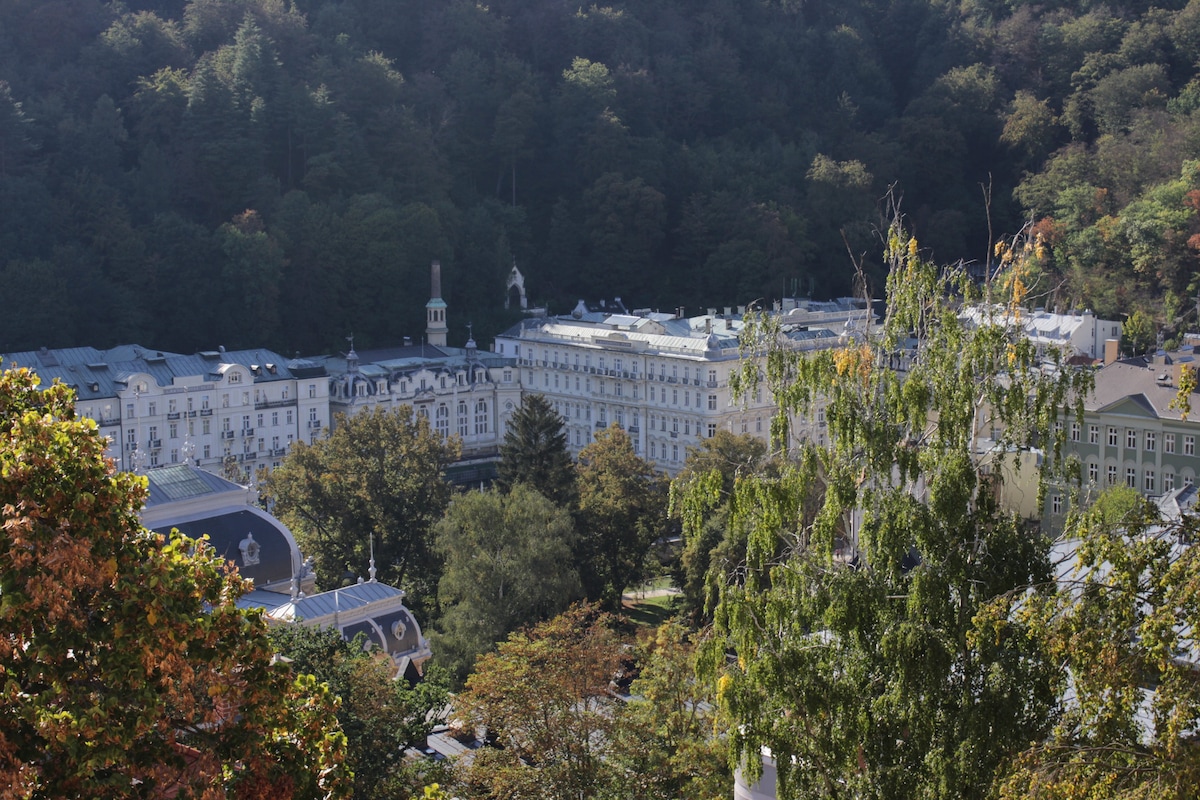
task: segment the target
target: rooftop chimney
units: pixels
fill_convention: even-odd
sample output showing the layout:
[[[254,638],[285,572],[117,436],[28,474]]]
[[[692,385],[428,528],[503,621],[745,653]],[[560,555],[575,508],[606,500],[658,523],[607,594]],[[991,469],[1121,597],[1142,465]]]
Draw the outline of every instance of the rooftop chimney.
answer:
[[[1113,338],[1105,339],[1104,348],[1104,365],[1108,365],[1117,361],[1119,356],[1119,340]]]

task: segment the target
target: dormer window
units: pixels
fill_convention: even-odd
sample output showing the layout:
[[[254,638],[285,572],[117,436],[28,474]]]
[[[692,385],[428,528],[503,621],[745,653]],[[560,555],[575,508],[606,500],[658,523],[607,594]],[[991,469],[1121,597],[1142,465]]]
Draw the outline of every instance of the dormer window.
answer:
[[[237,384],[241,382],[241,376],[240,372],[236,371],[231,371],[229,374],[229,382],[232,384]]]

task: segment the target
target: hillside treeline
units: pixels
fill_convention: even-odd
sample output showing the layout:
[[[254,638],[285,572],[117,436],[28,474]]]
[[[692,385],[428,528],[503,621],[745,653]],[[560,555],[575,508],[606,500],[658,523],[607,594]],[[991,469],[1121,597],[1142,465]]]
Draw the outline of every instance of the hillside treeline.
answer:
[[[1089,305],[1108,315],[1143,308],[1170,324],[1194,307],[1200,211],[1200,3],[974,0],[646,0],[600,6],[560,0],[189,0],[0,0],[0,282],[7,302],[0,320],[0,350],[131,341],[173,350],[264,345],[290,353],[329,350],[352,332],[363,347],[421,335],[430,260],[441,260],[453,342],[465,340],[467,320],[485,337],[503,325],[504,277],[514,262],[525,272],[532,300],[564,312],[579,298],[622,298],[628,307],[725,306],[788,293],[826,297],[855,290],[852,255],[876,261],[879,200],[891,186],[932,258],[987,263],[990,240],[1032,222],[1046,247],[1037,286],[1047,305]]]

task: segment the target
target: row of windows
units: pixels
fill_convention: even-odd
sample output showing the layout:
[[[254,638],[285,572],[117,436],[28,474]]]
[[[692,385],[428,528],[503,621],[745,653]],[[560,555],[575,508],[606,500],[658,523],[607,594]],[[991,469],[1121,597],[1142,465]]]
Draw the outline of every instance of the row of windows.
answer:
[[[1141,438],[1142,448],[1147,452],[1155,452],[1158,447],[1158,431],[1143,431]],[[1176,433],[1168,432],[1162,435],[1162,449],[1165,454],[1176,454],[1177,437]],[[1132,428],[1124,428],[1124,447],[1128,449],[1137,449],[1139,442],[1139,430]],[[1106,432],[1106,442],[1108,447],[1117,447],[1121,440],[1120,427],[1108,426]],[[1195,456],[1195,435],[1183,435],[1181,438],[1183,455]],[[1088,427],[1088,444],[1099,444],[1101,440],[1101,426],[1091,423]],[[1070,441],[1081,442],[1081,425],[1077,422],[1071,422]],[[1061,423],[1057,423],[1057,430],[1062,431]]]
[[[489,417],[488,404],[486,400],[480,400],[475,404],[474,421],[474,435],[483,435],[489,432]],[[450,434],[450,408],[444,403],[437,406],[434,416],[434,430],[442,436],[447,438]],[[456,425],[458,435],[464,437],[469,435],[471,419],[468,409],[468,404],[464,401],[459,401],[457,408]],[[418,414],[428,419],[429,412],[427,407],[418,408]]]
[[[179,407],[179,398],[167,398],[166,414],[175,414],[184,411],[191,412],[196,410],[196,398],[188,395],[184,400],[184,408]],[[147,400],[146,405],[146,416],[153,417],[158,415],[159,404],[157,400]],[[254,389],[254,403],[272,402],[265,390]],[[131,419],[137,417],[137,406],[135,402],[127,402],[125,417]],[[199,397],[199,410],[210,410],[210,396],[206,394]],[[281,389],[279,402],[287,402],[290,397],[290,388],[285,384]],[[229,393],[221,393],[222,408],[229,408],[231,402]],[[250,405],[250,391],[245,391],[241,393],[241,405]],[[316,398],[316,384],[307,384],[309,398]],[[137,391],[141,393],[146,391],[145,384],[139,384]],[[231,373],[231,383],[238,383],[232,378],[238,373]]]
[[[1152,494],[1160,491],[1155,469],[1151,468],[1145,468],[1142,474],[1142,484],[1141,488],[1143,492]],[[1165,493],[1175,490],[1176,476],[1173,470],[1165,470],[1162,474],[1162,480],[1161,491]],[[1108,464],[1105,469],[1105,485],[1110,486],[1117,485],[1119,478],[1119,467],[1114,464]],[[1138,488],[1138,472],[1135,466],[1126,466],[1124,476],[1125,485],[1131,488]],[[1087,464],[1087,476],[1089,481],[1097,485],[1100,481],[1099,465],[1093,461]],[[1189,486],[1193,485],[1193,477],[1189,474],[1183,474],[1182,479],[1182,486]]]

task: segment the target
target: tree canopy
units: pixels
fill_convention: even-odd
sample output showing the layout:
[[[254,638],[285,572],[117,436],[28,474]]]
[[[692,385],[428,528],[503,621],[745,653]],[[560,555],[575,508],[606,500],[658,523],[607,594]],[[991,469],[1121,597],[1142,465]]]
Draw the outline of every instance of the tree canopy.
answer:
[[[509,493],[471,491],[456,497],[435,529],[435,548],[445,563],[438,589],[440,612],[432,644],[437,662],[448,666],[458,680],[465,679],[478,655],[487,651],[515,630],[554,617],[580,596],[579,578],[573,562],[574,524],[568,509],[558,507],[526,484],[516,484]]]
[[[765,379],[780,406],[773,432],[786,441],[788,419],[823,398],[831,445],[801,442],[796,460],[782,466],[777,476],[753,476],[736,484],[733,531],[745,540],[746,560],[736,575],[720,576],[714,639],[704,663],[730,721],[734,750],[753,771],[763,745],[771,749],[778,769],[780,797],[987,797],[1008,759],[1049,732],[1055,707],[1054,666],[1027,623],[1012,619],[1001,637],[975,636],[974,618],[993,598],[1049,580],[1048,544],[998,505],[994,482],[1011,476],[1014,453],[1036,443],[1047,450],[1049,464],[1061,464],[1053,423],[1087,386],[1086,374],[1063,368],[1046,372],[1034,345],[1000,322],[971,327],[959,320],[950,299],[974,295],[962,269],[937,269],[896,222],[887,234],[888,310],[882,333],[835,350],[800,355],[770,346],[775,334],[764,319]],[[987,288],[991,301],[1022,302],[1027,249],[1019,245],[1001,247],[1003,276]],[[751,390],[760,374],[752,361],[742,375],[740,390]],[[737,654],[736,664],[725,661],[726,647]]]
[[[444,468],[459,455],[457,439],[444,439],[432,430],[427,419],[404,405],[396,410],[370,409],[352,416],[339,416],[330,435],[311,444],[296,442],[278,467],[266,477],[262,490],[276,515],[290,527],[304,550],[315,555],[318,581],[326,587],[338,586],[348,576],[363,576],[367,570],[372,542],[379,580],[410,590],[413,603],[419,608],[428,603],[438,576],[438,564],[431,551],[433,523],[440,519],[450,499],[450,487],[444,478]]]
[[[651,545],[664,532],[666,485],[650,464],[635,453],[629,435],[615,423],[597,434],[594,440],[579,453],[576,469],[579,489],[576,558],[586,597],[611,609],[619,609],[622,593],[644,574],[645,560]]]
[[[1141,306],[1161,326],[1194,320],[1197,218],[1194,139],[1200,119],[1198,11],[1192,2],[1021,2],[898,0],[827,3],[667,0],[587,6],[520,0],[484,4],[309,0],[144,0],[134,3],[60,0],[0,6],[0,280],[29,299],[0,319],[0,350],[141,341],[183,352],[225,346],[330,352],[352,328],[362,348],[420,332],[429,260],[441,260],[453,341],[464,342],[469,318],[479,339],[520,319],[500,309],[505,276],[517,261],[535,302],[563,312],[580,298],[622,296],[629,307],[712,307],[790,295],[835,296],[852,292],[854,276],[843,254],[868,252],[879,198],[890,185],[903,193],[914,230],[941,261],[987,261],[993,231],[1016,231],[1032,216],[1045,236],[1044,282],[1049,304],[1120,314]]]
[[[337,724],[334,699],[309,677],[293,680],[284,666],[275,664],[261,614],[240,610],[235,602],[248,587],[208,546],[176,535],[166,538],[142,528],[137,517],[146,495],[145,479],[113,471],[94,421],[75,417],[72,392],[60,383],[41,391],[33,374],[15,369],[0,373],[0,712],[0,795],[28,798],[165,796],[178,793],[209,797],[331,798],[348,796],[351,785],[345,763],[346,741]]]
[[[444,672],[430,669],[414,687],[396,676],[396,668],[390,657],[374,648],[364,648],[362,640],[346,641],[337,629],[296,624],[273,626],[268,635],[275,652],[287,658],[295,675],[311,675],[339,700],[336,717],[347,740],[346,761],[353,774],[355,800],[371,800],[413,795],[427,780],[422,768],[432,766],[424,762],[406,764],[401,757],[408,746],[425,747],[425,737],[430,733],[449,698]]]

